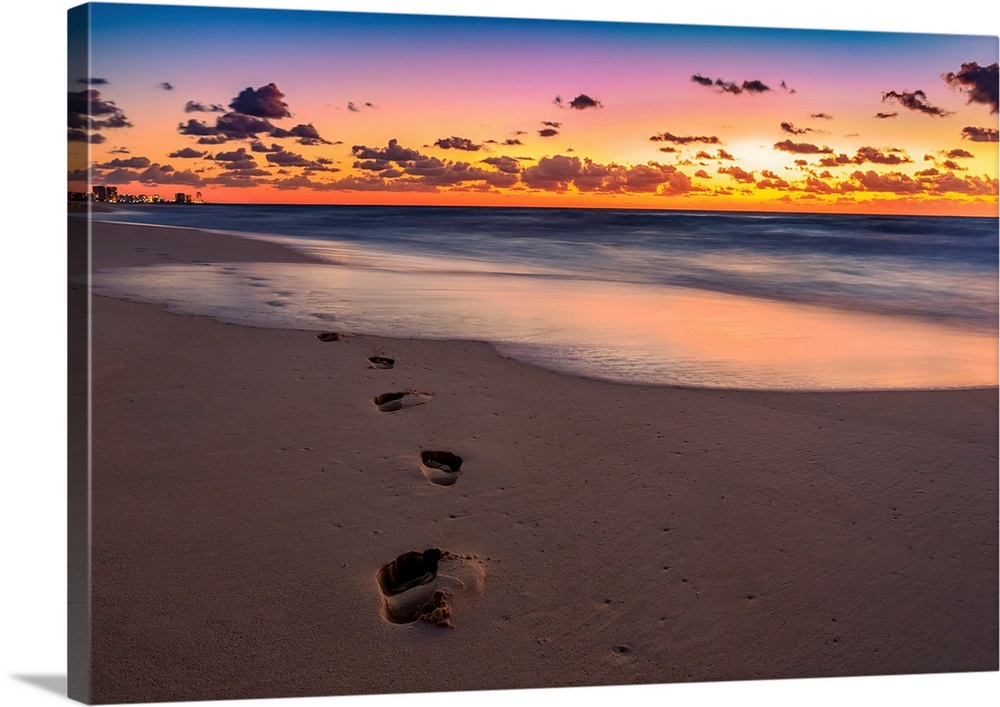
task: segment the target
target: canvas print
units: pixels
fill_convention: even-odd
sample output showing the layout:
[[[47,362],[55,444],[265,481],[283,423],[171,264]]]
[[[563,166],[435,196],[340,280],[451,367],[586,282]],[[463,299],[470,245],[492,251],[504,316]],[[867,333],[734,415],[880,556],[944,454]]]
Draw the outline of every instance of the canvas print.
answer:
[[[70,335],[69,696],[88,704],[537,688],[997,671],[998,667],[998,37],[921,34],[93,3],[68,11],[68,224]]]

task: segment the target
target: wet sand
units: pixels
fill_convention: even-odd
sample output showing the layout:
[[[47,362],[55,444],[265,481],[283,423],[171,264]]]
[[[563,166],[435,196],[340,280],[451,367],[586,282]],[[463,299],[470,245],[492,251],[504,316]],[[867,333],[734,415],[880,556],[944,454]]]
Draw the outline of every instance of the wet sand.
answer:
[[[558,374],[504,358],[484,343],[375,337],[342,331],[336,341],[320,341],[316,331],[253,329],[165,311],[160,306],[93,297],[92,699],[100,703],[984,671],[998,670],[997,389],[823,394],[697,390],[615,384]],[[93,242],[94,268],[174,262],[307,262],[279,245],[172,229],[96,224]],[[446,554],[433,577],[416,588],[439,592],[450,623],[387,621],[377,573],[398,556],[431,548]],[[460,475],[450,484],[435,483],[421,466],[421,451],[445,451],[462,457]],[[375,397],[403,392],[399,409],[380,412]],[[391,368],[371,366],[372,355],[395,359]]]

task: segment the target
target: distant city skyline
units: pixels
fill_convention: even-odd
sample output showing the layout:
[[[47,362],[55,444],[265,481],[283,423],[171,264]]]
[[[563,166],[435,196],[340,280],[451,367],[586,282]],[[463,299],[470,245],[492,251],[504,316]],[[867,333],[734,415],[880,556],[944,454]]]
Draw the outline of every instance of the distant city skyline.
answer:
[[[69,75],[70,191],[91,191],[93,184],[116,185],[122,193],[200,191],[210,202],[426,204],[817,211],[997,215],[997,38],[993,37],[902,34],[335,13],[96,4],[92,7],[91,66],[85,75]]]

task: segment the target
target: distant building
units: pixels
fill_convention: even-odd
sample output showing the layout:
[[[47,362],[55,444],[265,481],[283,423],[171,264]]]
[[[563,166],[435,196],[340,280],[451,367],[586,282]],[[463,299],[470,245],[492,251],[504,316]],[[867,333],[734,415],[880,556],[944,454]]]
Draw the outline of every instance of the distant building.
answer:
[[[175,203],[182,204],[191,203],[191,196],[187,194],[183,193],[176,193],[175,198]]]
[[[96,185],[92,187],[95,200],[99,202],[106,202],[108,196],[106,187],[102,185]]]

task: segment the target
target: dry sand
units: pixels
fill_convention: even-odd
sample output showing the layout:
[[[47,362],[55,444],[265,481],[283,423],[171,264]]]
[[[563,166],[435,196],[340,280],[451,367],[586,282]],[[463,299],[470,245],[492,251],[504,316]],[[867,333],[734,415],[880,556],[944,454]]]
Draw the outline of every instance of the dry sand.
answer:
[[[156,306],[95,297],[93,306],[92,699],[98,702],[154,701],[998,670],[998,389],[823,394],[716,391],[613,384],[557,374],[501,357],[484,343],[394,339],[345,333],[340,341],[322,342],[313,331],[255,329],[169,313]],[[94,268],[160,262],[293,261],[306,259],[273,244],[170,229],[96,225],[93,241]],[[399,554],[431,548],[446,552],[433,585],[442,591],[452,626],[386,621],[376,574]],[[461,476],[451,486],[432,483],[419,468],[421,450],[443,450],[462,456]],[[390,392],[420,392],[396,412],[379,412],[372,398]],[[371,368],[372,354],[395,358],[392,369]]]

